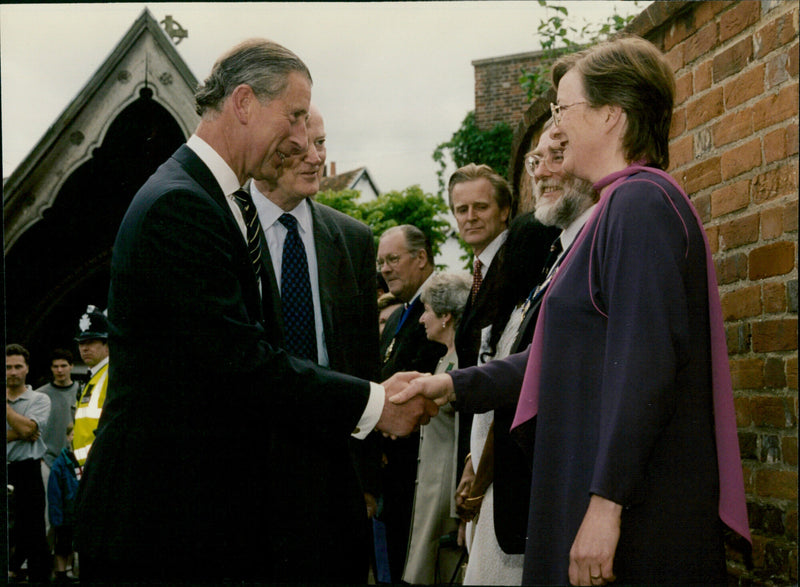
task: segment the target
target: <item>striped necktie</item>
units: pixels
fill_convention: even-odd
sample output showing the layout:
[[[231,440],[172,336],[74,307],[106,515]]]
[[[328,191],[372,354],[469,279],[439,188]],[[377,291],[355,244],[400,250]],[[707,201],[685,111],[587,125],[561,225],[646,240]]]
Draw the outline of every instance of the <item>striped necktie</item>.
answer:
[[[262,238],[263,231],[258,217],[257,210],[249,190],[244,189],[240,189],[232,194],[235,200],[242,212],[245,223],[247,244],[254,272],[257,280],[261,280],[263,268],[262,257]]]

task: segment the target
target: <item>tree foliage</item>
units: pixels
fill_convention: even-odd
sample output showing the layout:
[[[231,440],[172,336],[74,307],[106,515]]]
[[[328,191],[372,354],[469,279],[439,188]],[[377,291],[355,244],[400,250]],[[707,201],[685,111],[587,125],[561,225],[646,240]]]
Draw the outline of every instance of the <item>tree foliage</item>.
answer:
[[[547,17],[539,22],[537,33],[543,52],[540,62],[530,70],[522,69],[519,83],[526,92],[528,101],[532,101],[545,92],[550,86],[550,74],[552,65],[560,56],[577,51],[586,46],[606,40],[626,26],[635,16],[622,17],[615,11],[605,22],[585,24],[579,29],[568,20],[568,9],[564,6],[558,6],[543,0],[538,0],[539,5],[546,8]],[[587,39],[585,45],[574,41],[573,38]],[[633,4],[638,6],[638,1]]]
[[[469,163],[484,164],[488,165],[500,174],[507,178],[513,132],[511,126],[504,122],[496,124],[493,128],[487,131],[480,130],[476,124],[474,111],[470,111],[452,136],[450,140],[437,146],[433,153],[432,157],[439,165],[437,172],[439,190],[438,195],[443,198],[445,190],[445,182],[444,175],[446,168],[445,152],[449,151],[450,156],[457,168]]]
[[[414,225],[425,233],[432,245],[434,256],[439,254],[441,246],[446,240],[450,230],[450,226],[445,217],[449,209],[442,199],[431,194],[424,193],[420,186],[415,185],[400,191],[392,191],[380,195],[377,199],[364,202],[358,202],[360,192],[355,190],[327,191],[318,193],[314,198],[319,202],[325,204],[367,224],[372,230],[375,238],[376,250],[379,237],[390,227],[406,224]]]

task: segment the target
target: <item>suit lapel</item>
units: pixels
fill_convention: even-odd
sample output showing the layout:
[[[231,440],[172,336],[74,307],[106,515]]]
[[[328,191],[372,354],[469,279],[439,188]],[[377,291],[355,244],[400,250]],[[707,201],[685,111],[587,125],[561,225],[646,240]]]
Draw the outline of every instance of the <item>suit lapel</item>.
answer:
[[[324,332],[327,342],[327,347],[331,364],[335,364],[331,356],[338,351],[336,345],[330,344],[332,340],[334,316],[334,302],[331,292],[336,290],[336,285],[341,276],[340,265],[346,255],[341,242],[338,231],[333,230],[335,225],[330,224],[319,206],[318,206],[310,198],[308,202],[311,210],[316,255],[317,259],[319,292]]]

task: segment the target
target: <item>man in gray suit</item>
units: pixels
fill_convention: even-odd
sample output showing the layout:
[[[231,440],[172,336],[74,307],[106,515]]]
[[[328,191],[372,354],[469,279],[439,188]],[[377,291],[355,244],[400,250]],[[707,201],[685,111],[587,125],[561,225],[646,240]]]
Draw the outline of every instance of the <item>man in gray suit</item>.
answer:
[[[324,120],[312,103],[307,121],[308,147],[307,152],[285,159],[275,179],[250,182],[249,187],[265,237],[266,286],[272,288],[274,309],[286,337],[298,324],[288,324],[283,306],[286,290],[283,283],[283,260],[288,230],[281,219],[286,213],[297,219],[298,232],[305,249],[313,315],[306,328],[315,343],[317,364],[372,381],[377,377],[379,364],[374,242],[371,230],[361,222],[313,200],[312,196],[317,193],[326,156]],[[306,478],[302,486],[289,486],[281,499],[282,506],[296,511],[292,526],[314,528],[317,532],[312,549],[307,537],[287,528],[280,555],[294,572],[286,580],[326,578],[365,582],[369,550],[367,523],[367,510],[376,508],[375,496],[380,454],[377,436],[371,435],[363,440],[349,439],[355,463],[348,459],[348,438],[319,428],[304,432],[302,443],[282,447],[270,456],[270,463],[283,462],[296,477]],[[321,481],[328,488],[320,495],[318,488]],[[348,539],[342,539],[342,528],[348,528]]]

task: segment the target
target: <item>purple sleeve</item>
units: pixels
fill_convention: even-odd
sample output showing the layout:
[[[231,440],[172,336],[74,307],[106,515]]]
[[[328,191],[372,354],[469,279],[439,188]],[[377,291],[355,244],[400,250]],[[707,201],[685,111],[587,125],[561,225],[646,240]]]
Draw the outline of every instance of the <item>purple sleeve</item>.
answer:
[[[505,358],[491,361],[483,365],[457,370],[451,373],[456,395],[455,405],[457,410],[470,413],[483,413],[498,408],[516,405],[520,391],[528,357],[528,349],[519,353],[513,354]]]
[[[653,182],[633,180],[625,183],[617,189],[598,227],[592,258],[591,280],[593,293],[599,310],[607,314],[606,351],[602,379],[598,449],[590,491],[624,505],[641,481],[654,445],[674,410],[676,397],[675,383],[677,368],[687,360],[689,333],[685,279],[688,244],[686,227],[671,200]]]

